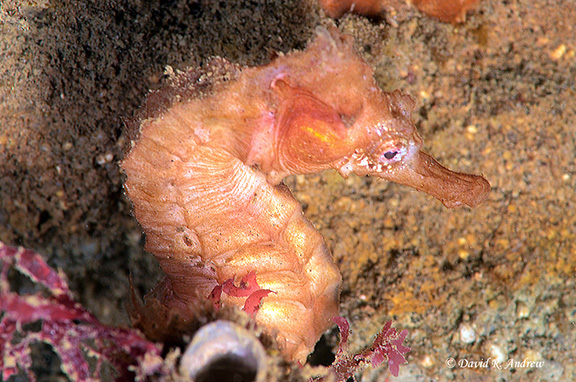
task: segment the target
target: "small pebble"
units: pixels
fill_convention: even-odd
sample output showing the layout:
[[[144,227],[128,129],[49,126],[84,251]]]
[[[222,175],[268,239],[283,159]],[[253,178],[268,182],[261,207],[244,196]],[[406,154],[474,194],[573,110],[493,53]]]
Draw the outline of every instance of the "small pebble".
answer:
[[[496,362],[501,364],[506,361],[506,355],[503,350],[501,346],[497,345],[497,344],[492,343],[487,345],[487,347],[490,357],[496,361]]]
[[[460,330],[460,337],[462,342],[467,344],[474,343],[476,340],[476,333],[472,325],[468,324],[469,323],[465,323],[461,325]]]
[[[566,52],[567,48],[565,44],[560,44],[551,54],[552,58],[557,60],[562,58]]]
[[[518,302],[517,305],[516,310],[516,314],[519,319],[528,318],[530,315],[530,310],[528,306],[523,302]]]
[[[422,367],[429,368],[433,366],[434,366],[434,362],[432,358],[428,355],[426,355],[421,361],[420,363]]]

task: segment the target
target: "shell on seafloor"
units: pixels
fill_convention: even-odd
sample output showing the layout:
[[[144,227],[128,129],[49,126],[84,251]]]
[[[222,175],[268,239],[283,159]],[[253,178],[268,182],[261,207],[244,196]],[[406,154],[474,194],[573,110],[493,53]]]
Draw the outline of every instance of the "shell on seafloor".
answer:
[[[266,374],[267,362],[266,353],[262,344],[250,331],[234,323],[222,320],[218,320],[204,326],[198,331],[182,356],[179,370],[182,375],[197,382],[207,381],[228,380],[254,381],[258,382],[263,381]]]

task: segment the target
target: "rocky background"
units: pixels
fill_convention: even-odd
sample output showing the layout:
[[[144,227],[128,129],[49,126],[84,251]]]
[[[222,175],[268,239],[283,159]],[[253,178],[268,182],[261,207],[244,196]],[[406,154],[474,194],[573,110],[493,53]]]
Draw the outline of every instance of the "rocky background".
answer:
[[[66,273],[79,300],[107,324],[129,324],[124,305],[130,300],[129,276],[139,292],[145,295],[161,276],[152,255],[142,252],[144,239],[122,189],[123,177],[118,165],[127,143],[122,124],[143,102],[149,89],[158,89],[165,79],[165,68],[183,69],[216,55],[247,65],[265,64],[276,53],[303,48],[317,25],[336,24],[340,29],[355,36],[358,49],[375,69],[379,85],[386,90],[400,89],[416,98],[415,122],[429,152],[453,170],[483,174],[493,184],[490,199],[476,209],[448,210],[431,197],[401,186],[374,179],[353,177],[345,181],[334,172],[286,179],[307,215],[325,237],[343,273],[342,314],[352,323],[351,350],[368,345],[387,319],[395,319],[395,327],[408,329],[409,363],[400,369],[399,381],[465,380],[470,381],[576,380],[576,195],[576,89],[576,3],[570,0],[505,1],[483,0],[462,25],[443,24],[406,6],[373,19],[351,14],[333,22],[313,3],[298,0],[258,1],[23,1],[3,0],[0,6],[0,241],[37,250]],[[386,367],[358,374],[361,381],[379,381],[390,375]],[[330,331],[322,341],[329,346],[337,344],[337,330]],[[42,380],[58,380],[64,377],[46,372]],[[490,367],[472,363],[490,359]],[[542,363],[512,365],[525,360]]]

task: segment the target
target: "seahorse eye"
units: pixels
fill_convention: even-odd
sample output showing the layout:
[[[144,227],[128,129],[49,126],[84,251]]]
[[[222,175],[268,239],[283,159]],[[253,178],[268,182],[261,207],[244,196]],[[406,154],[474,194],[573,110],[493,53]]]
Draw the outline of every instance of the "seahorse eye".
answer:
[[[388,151],[383,154],[384,157],[389,160],[393,159],[398,153],[398,151]]]
[[[378,160],[381,164],[390,164],[401,161],[405,154],[406,154],[407,150],[406,148],[399,145],[394,146],[385,148],[381,151],[379,155]]]

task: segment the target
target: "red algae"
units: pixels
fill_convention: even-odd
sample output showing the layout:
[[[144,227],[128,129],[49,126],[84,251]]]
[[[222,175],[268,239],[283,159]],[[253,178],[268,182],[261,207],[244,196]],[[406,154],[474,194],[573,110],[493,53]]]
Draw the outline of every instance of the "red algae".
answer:
[[[38,380],[32,366],[31,346],[39,342],[48,343],[61,360],[61,370],[73,381],[96,381],[100,379],[104,361],[109,362],[117,372],[117,380],[144,380],[147,376],[164,371],[160,348],[155,344],[141,337],[140,333],[131,329],[117,328],[104,325],[94,316],[72,298],[72,294],[62,273],[50,268],[41,256],[30,249],[10,247],[0,241],[0,379],[7,380],[23,371],[31,382]],[[36,286],[45,289],[47,293],[21,294],[12,291],[9,274],[10,270],[15,270],[28,277]],[[40,323],[40,330],[30,330],[30,324]]]
[[[359,58],[350,38],[336,30],[319,28],[315,39],[306,50],[281,56],[265,66],[252,68],[235,66],[223,59],[216,59],[203,68],[190,70],[173,77],[169,86],[151,95],[146,106],[133,123],[135,141],[122,166],[127,175],[126,190],[134,206],[134,213],[147,234],[146,249],[155,255],[167,276],[152,294],[154,301],[176,311],[185,319],[190,318],[196,305],[215,298],[223,305],[248,308],[259,324],[274,333],[286,358],[303,362],[323,332],[332,325],[332,317],[338,316],[341,276],[323,239],[303,215],[301,207],[281,180],[288,175],[316,173],[333,168],[346,178],[351,174],[375,176],[410,186],[433,195],[448,207],[476,206],[486,199],[490,186],[483,177],[450,171],[420,150],[422,143],[411,120],[414,101],[400,92],[388,93],[380,91],[373,78],[373,70]],[[251,285],[257,289],[257,295],[247,297]],[[234,286],[234,280],[240,280],[240,289]]]

